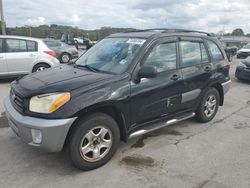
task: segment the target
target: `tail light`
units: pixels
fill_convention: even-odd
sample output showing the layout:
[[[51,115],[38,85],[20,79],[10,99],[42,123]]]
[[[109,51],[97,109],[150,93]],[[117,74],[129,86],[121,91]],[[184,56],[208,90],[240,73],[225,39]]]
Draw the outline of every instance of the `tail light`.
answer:
[[[56,58],[57,56],[57,54],[53,51],[45,51],[43,52],[51,56]]]

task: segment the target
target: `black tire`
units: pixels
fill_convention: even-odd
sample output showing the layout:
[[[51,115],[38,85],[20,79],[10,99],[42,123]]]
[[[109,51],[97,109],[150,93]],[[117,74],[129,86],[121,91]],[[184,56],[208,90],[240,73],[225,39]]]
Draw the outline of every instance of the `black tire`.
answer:
[[[94,169],[99,167],[107,163],[112,157],[115,153],[119,145],[120,137],[120,133],[119,128],[117,124],[113,118],[103,113],[95,113],[83,118],[76,122],[76,124],[73,129],[70,133],[70,136],[68,141],[66,150],[70,159],[74,166],[80,169],[85,171]],[[94,134],[93,130],[99,129],[95,127],[101,127],[109,131],[103,138],[108,134],[111,141],[111,144],[109,148],[103,150],[103,153],[99,156],[105,155],[101,158],[95,161],[90,161],[94,159],[94,149],[99,150],[99,154],[101,153],[103,148],[100,147],[101,143],[101,138],[98,136],[100,144],[96,146],[93,146],[96,141],[92,141],[97,137],[92,138],[90,143],[89,140],[89,136],[90,132]],[[89,153],[83,154],[81,148],[87,147],[93,149],[91,150],[88,149]],[[87,141],[86,146],[83,146],[85,141]]]
[[[196,118],[199,122],[203,122],[204,123],[209,121],[213,119],[215,116],[218,110],[220,97],[218,90],[214,88],[209,88],[204,94],[199,105],[199,106],[196,111]],[[209,106],[207,102],[209,101],[207,100],[213,99],[214,96],[215,102],[214,108],[211,107],[211,112],[210,114],[207,106]],[[213,102],[210,103],[213,104]],[[211,97],[213,98],[208,98]]]
[[[60,62],[63,63],[70,63],[68,62],[72,59],[71,58],[70,54],[66,53],[62,53],[60,57]]]
[[[36,65],[35,65],[32,70],[32,72],[37,72],[50,68],[50,65],[49,65],[45,63],[40,63]]]

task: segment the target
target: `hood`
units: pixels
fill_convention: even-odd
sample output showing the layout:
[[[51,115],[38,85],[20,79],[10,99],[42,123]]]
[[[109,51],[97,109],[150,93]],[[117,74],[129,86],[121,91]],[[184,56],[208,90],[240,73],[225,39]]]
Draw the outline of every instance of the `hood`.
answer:
[[[239,50],[238,53],[241,52],[250,52],[250,49],[245,49],[243,48]]]
[[[73,66],[65,65],[61,65],[61,66],[43,71],[31,74],[24,77],[18,80],[12,84],[13,89],[17,92],[24,97],[32,96],[33,94],[63,91],[71,91],[81,87],[86,87],[86,86],[101,82],[104,82],[116,76],[109,74],[97,73],[86,70],[83,68],[74,68]]]

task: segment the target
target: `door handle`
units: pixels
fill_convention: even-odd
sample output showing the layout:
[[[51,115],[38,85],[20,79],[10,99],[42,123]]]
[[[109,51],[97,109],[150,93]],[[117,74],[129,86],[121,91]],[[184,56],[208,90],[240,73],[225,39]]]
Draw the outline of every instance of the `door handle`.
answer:
[[[176,74],[172,75],[172,77],[170,79],[175,81],[179,79],[180,79],[180,75]]]
[[[204,69],[205,72],[210,72],[212,68],[210,66],[206,66]]]

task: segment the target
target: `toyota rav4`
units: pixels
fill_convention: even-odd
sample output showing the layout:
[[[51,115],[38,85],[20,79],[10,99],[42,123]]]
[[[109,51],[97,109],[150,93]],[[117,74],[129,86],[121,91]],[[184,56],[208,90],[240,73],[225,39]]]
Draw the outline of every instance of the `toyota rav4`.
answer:
[[[101,166],[108,162],[118,148],[120,140],[126,140],[184,120],[193,117],[202,122],[207,122],[213,119],[219,107],[223,105],[225,93],[229,90],[230,84],[229,71],[230,67],[225,53],[219,41],[207,33],[187,30],[154,29],[127,33],[113,34],[102,40],[77,60],[74,64],[64,65],[37,73],[33,73],[15,81],[11,85],[10,96],[5,99],[5,107],[10,126],[17,135],[30,146],[37,147],[49,152],[58,152],[64,148],[73,164],[83,170],[90,170]]]

